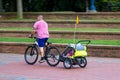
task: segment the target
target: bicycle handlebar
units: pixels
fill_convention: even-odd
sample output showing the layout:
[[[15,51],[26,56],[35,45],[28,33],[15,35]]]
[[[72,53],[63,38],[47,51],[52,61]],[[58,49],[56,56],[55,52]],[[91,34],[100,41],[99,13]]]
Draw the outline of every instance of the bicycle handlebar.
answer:
[[[32,38],[37,39],[37,37],[36,36],[32,36],[27,38]]]

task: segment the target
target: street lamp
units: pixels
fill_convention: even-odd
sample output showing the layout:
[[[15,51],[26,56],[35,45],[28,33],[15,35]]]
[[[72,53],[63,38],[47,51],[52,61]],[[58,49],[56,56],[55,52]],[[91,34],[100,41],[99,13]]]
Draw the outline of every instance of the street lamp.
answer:
[[[94,0],[90,0],[90,4],[89,11],[92,12],[96,12],[96,8],[94,4]]]

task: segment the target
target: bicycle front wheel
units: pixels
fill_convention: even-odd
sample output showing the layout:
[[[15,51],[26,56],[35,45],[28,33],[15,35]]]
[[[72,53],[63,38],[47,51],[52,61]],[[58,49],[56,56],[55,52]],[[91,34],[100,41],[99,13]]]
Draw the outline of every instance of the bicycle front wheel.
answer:
[[[26,62],[26,63],[31,65],[35,64],[38,58],[38,51],[36,47],[34,46],[28,46],[25,51],[24,57]]]
[[[47,52],[46,57],[47,63],[51,66],[56,66],[60,61],[60,53],[57,47],[53,46],[49,47],[49,48]]]

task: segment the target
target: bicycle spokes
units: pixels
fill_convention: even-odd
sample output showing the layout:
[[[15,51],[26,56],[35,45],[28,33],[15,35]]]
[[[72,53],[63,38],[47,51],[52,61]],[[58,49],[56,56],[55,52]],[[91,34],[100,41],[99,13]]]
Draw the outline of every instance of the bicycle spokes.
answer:
[[[29,64],[33,64],[36,63],[36,62],[38,58],[38,52],[36,48],[37,47],[33,47],[31,46],[26,49],[24,57],[25,57],[25,61]]]
[[[59,60],[59,56],[55,56],[54,54],[51,54],[47,56],[48,60],[51,61],[56,62],[54,61]]]
[[[55,47],[50,47],[46,56],[47,56],[46,60],[47,58],[47,63],[51,66],[56,66],[59,62],[60,58],[60,54],[58,49]]]

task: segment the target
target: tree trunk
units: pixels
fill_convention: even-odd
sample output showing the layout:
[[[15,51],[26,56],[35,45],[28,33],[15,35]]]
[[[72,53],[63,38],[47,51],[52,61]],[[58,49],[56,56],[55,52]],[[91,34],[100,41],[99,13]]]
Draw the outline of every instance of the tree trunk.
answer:
[[[2,0],[0,0],[0,12],[4,11],[2,9]]]
[[[17,18],[18,18],[22,19],[23,17],[23,11],[22,4],[22,0],[17,0]]]

